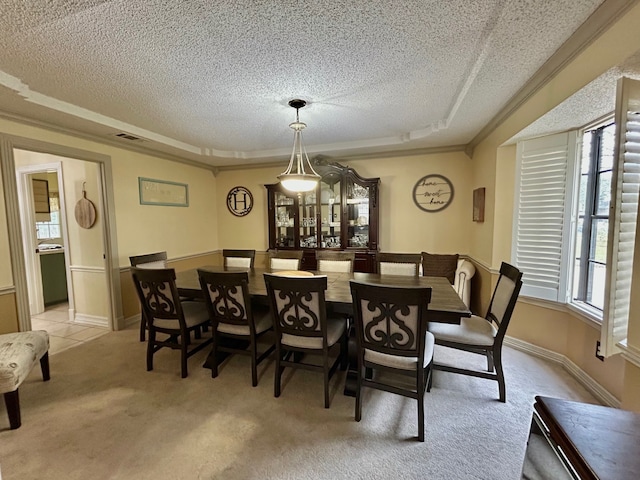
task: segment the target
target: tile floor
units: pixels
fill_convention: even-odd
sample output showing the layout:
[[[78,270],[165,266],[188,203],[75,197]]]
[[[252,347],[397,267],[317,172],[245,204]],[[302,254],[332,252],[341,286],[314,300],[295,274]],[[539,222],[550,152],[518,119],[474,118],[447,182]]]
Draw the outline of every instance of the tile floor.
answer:
[[[109,332],[107,328],[76,324],[69,321],[68,308],[68,304],[64,303],[49,307],[43,313],[31,316],[32,330],[45,330],[49,333],[50,339],[50,344],[49,355],[54,354],[96,338]]]

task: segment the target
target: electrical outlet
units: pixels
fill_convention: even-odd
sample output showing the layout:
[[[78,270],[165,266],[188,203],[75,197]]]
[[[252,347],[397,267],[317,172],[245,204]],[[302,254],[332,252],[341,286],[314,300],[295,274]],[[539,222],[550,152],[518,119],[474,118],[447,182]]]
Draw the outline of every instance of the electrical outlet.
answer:
[[[603,357],[600,353],[601,342],[597,340],[596,345],[595,355],[600,361],[604,361],[604,355]]]

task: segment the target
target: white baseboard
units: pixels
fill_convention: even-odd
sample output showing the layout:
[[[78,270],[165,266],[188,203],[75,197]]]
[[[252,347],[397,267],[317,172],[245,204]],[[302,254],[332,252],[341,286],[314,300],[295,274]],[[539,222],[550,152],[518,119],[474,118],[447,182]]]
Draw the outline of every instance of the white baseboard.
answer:
[[[141,320],[141,315],[142,314],[138,313],[134,315],[126,318],[124,318],[123,326],[122,324],[123,329],[130,327],[134,325],[139,325]]]
[[[602,404],[616,408],[620,408],[620,401],[597,382],[566,356],[512,337],[505,336],[504,344],[516,349],[535,356],[561,364],[565,370],[577,380],[599,400]]]
[[[96,326],[107,328],[110,328],[108,318],[106,317],[97,316],[85,314],[76,314],[75,316],[74,323],[78,324]]]

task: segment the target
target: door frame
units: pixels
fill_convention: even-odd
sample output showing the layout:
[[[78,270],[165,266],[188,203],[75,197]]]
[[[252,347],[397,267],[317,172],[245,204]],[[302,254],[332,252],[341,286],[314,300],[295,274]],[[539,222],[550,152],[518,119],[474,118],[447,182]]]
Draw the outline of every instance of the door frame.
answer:
[[[23,137],[0,133],[0,155],[2,180],[4,187],[11,265],[16,293],[16,306],[20,331],[31,331],[31,325],[25,261],[21,226],[14,154],[14,149],[24,150],[98,163],[100,168],[100,187],[101,203],[104,209],[102,216],[105,269],[109,302],[109,326],[111,330],[117,330],[124,327],[118,256],[112,169],[111,156]]]
[[[59,198],[61,237],[63,241],[67,289],[69,300],[69,320],[73,322],[75,309],[73,291],[73,285],[70,268],[70,243],[68,238],[65,192],[63,178],[63,165],[60,161],[20,167],[16,170],[21,222],[25,260],[27,282],[31,315],[43,312],[45,308],[40,264],[37,249],[39,244],[34,228],[29,227],[35,225],[36,219],[34,210],[31,179],[33,174],[56,172],[58,184]]]

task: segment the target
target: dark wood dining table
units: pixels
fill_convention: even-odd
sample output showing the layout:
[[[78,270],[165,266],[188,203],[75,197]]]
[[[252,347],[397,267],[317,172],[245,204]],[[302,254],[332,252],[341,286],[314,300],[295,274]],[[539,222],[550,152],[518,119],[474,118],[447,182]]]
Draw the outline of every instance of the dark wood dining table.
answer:
[[[383,275],[371,273],[351,273],[311,272],[318,275],[323,275],[327,277],[327,289],[325,293],[325,300],[331,307],[334,312],[352,314],[352,302],[349,281],[354,280],[372,284],[402,287],[428,287],[432,289],[431,301],[428,308],[429,322],[435,322],[459,324],[462,317],[469,317],[471,312],[458,295],[449,281],[444,277]],[[247,271],[249,281],[249,292],[254,301],[267,303],[267,292],[263,274],[283,272],[278,270],[254,268],[252,269],[216,266],[205,266],[200,269],[214,272],[235,271]],[[197,269],[176,272],[176,284],[179,294],[190,297],[201,295],[201,289],[198,276]],[[356,371],[351,368],[355,361],[349,361],[350,366],[345,384],[345,395],[355,396]],[[355,337],[352,332],[350,337],[349,354],[350,360],[355,358]]]

